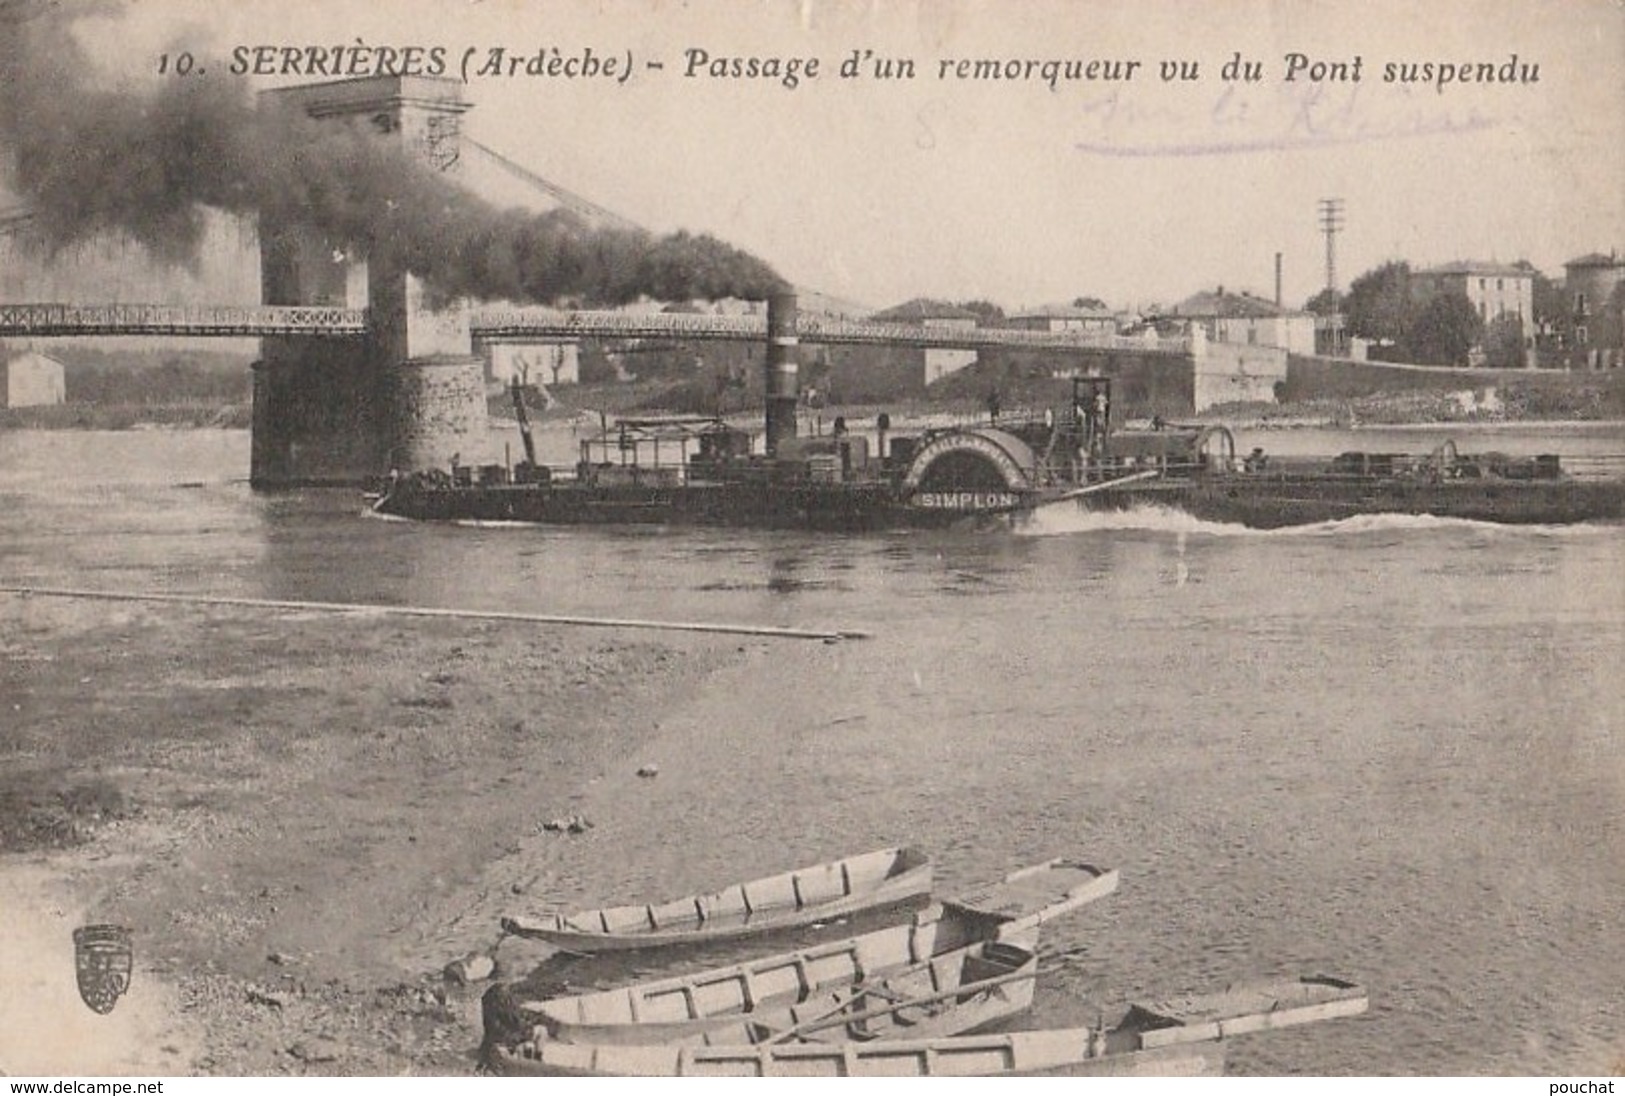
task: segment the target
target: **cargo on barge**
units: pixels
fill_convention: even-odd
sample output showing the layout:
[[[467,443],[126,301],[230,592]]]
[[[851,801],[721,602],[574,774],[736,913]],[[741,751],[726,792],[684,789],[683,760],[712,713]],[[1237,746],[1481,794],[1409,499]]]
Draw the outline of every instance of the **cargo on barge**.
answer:
[[[872,436],[850,432],[838,418],[830,435],[796,436],[795,297],[785,294],[769,300],[765,445],[757,452],[756,435],[719,417],[645,417],[608,422],[582,442],[575,467],[557,470],[539,463],[522,399],[515,390],[525,461],[392,476],[372,506],[378,513],[417,520],[589,524],[709,525],[856,532],[1016,521],[1042,507],[1067,504],[1098,510],[1162,505],[1207,521],[1271,528],[1320,523],[1366,514],[1398,513],[1516,524],[1561,524],[1625,519],[1625,476],[1575,477],[1556,454],[1517,459],[1498,454],[1465,455],[1449,442],[1426,454],[1347,453],[1319,460],[1277,460],[1258,450],[1238,457],[1234,436],[1225,426],[1153,424],[1149,429],[1115,429],[1110,377],[1075,377],[1069,403],[1037,414],[989,415],[986,422],[893,435],[885,415],[878,416]]]

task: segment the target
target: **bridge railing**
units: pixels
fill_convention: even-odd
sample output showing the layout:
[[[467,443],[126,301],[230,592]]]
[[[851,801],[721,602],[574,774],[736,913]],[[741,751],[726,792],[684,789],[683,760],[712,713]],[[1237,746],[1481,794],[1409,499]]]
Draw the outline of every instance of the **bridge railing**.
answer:
[[[519,309],[476,311],[470,316],[470,327],[475,336],[490,341],[511,341],[528,337],[563,337],[568,338],[613,337],[629,338],[686,336],[711,339],[762,340],[766,335],[765,319],[754,316],[732,316],[680,313],[640,314],[585,310]]]
[[[489,342],[519,341],[529,338],[694,338],[751,341],[766,339],[766,323],[763,317],[676,313],[635,314],[582,310],[512,309],[473,312],[469,323],[475,336]],[[970,349],[1005,346],[1038,349],[1101,349],[1170,354],[1189,353],[1189,343],[1183,339],[1147,339],[1078,331],[1043,331],[1009,328],[938,328],[801,314],[796,321],[799,339],[814,344],[889,345],[923,348]]]
[[[244,337],[284,335],[340,337],[364,334],[367,329],[366,311],[323,306],[249,306],[137,304],[0,303],[0,336],[151,335],[180,335],[210,337]]]
[[[236,337],[277,336],[347,337],[366,333],[366,310],[321,306],[253,306],[124,304],[0,303],[0,336],[165,335]],[[765,317],[674,313],[636,314],[589,310],[509,309],[473,312],[469,320],[472,334],[488,342],[510,342],[541,338],[685,338],[758,342],[767,338]],[[1078,331],[1045,331],[1011,328],[939,328],[802,314],[797,320],[799,339],[812,344],[882,345],[950,349],[1005,347],[1052,350],[1112,350],[1175,355],[1190,353],[1186,339],[1147,339]]]

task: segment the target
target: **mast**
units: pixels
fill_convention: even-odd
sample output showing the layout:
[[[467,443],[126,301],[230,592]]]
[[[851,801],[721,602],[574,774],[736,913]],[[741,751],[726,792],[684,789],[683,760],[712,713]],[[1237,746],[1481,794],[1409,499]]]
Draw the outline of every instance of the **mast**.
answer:
[[[527,409],[524,402],[522,389],[518,377],[511,378],[510,390],[520,431],[527,462],[533,468],[537,466],[536,452]]]

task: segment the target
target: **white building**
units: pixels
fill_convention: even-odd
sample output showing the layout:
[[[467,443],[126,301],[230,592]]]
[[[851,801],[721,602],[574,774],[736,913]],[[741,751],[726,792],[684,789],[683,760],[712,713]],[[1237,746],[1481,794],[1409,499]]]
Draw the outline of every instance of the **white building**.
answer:
[[[1046,305],[1007,316],[1005,326],[1023,329],[1053,332],[1068,331],[1081,331],[1115,335],[1117,328],[1117,315],[1110,310],[1066,305]]]
[[[57,405],[65,402],[65,374],[62,362],[37,351],[29,350],[13,356],[0,364],[0,408],[15,408],[46,405]]]
[[[1215,292],[1200,292],[1184,300],[1171,313],[1202,329],[1207,338],[1214,342],[1275,348],[1299,355],[1316,354],[1316,316],[1306,312],[1290,312],[1268,300],[1249,293],[1227,293],[1221,285]]]
[[[1489,262],[1461,261],[1412,273],[1410,284],[1413,299],[1422,302],[1442,293],[1455,293],[1466,298],[1486,324],[1510,315],[1520,320],[1528,332],[1533,322],[1533,271],[1514,266]]]

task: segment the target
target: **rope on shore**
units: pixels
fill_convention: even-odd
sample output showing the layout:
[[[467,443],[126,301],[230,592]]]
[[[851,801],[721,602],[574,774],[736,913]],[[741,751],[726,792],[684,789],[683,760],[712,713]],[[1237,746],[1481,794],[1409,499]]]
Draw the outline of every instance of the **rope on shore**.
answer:
[[[0,586],[0,593],[22,596],[233,607],[255,609],[316,611],[498,621],[571,626],[677,631],[825,641],[872,638],[869,632],[849,629],[822,630],[741,624],[667,621],[627,618],[610,618],[375,604],[263,599],[198,595],[103,591],[67,588]]]

